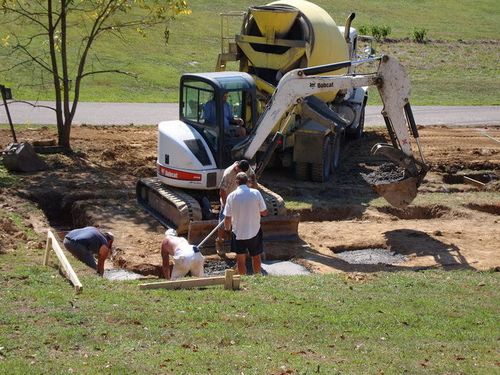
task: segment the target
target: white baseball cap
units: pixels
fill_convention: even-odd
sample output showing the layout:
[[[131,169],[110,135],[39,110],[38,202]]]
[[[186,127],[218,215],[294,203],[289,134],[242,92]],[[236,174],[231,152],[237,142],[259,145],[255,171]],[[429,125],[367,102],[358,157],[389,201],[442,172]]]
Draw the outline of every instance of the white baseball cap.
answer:
[[[107,232],[103,232],[103,234],[106,238],[109,241],[113,241],[114,239],[114,234],[111,232],[109,231],[105,231]]]
[[[176,230],[172,228],[168,228],[165,232],[165,236],[177,236],[177,234]]]

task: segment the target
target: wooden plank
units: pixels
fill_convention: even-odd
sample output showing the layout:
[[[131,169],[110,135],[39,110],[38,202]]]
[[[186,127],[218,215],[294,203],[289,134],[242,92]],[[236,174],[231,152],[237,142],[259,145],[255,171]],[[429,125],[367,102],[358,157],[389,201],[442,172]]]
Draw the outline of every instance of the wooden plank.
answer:
[[[215,285],[224,285],[225,281],[225,276],[213,276],[215,277],[194,278],[180,279],[182,280],[164,281],[151,283],[147,283],[139,284],[140,289],[159,289],[157,288],[171,289],[186,288],[199,287]]]
[[[485,185],[485,184],[477,180],[471,178],[467,176],[464,176],[464,181],[469,184],[479,187],[483,188]]]
[[[51,237],[48,236],[47,239],[45,252],[44,257],[43,265],[46,266],[48,265],[50,254],[52,240]]]
[[[50,252],[50,247],[55,252],[68,278],[74,286],[77,293],[79,293],[82,291],[83,287],[79,279],[68,260],[63,251],[62,248],[54,234],[49,230],[47,234],[47,241],[46,250],[44,258],[44,265],[48,265],[48,263]]]
[[[234,269],[229,269],[225,271],[225,276],[220,276],[197,278],[189,278],[178,280],[139,284],[139,289],[157,289],[161,288],[166,289],[172,289],[191,288],[218,285],[224,285],[225,290],[226,289],[234,290],[239,289],[240,283],[240,276],[235,274]]]

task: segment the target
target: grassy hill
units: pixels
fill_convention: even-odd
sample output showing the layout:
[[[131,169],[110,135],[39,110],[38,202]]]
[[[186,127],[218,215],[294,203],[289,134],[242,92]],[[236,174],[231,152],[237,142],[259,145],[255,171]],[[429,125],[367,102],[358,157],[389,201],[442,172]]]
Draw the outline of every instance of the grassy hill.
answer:
[[[500,44],[498,3],[494,0],[466,1],[443,0],[438,2],[427,0],[409,2],[404,0],[387,0],[358,2],[318,0],[317,4],[325,9],[339,25],[343,25],[348,13],[355,12],[357,16],[353,23],[353,27],[387,26],[391,27],[390,42],[379,43],[376,47],[377,53],[389,53],[396,56],[408,67],[413,85],[412,103],[422,105],[500,105],[500,95],[497,88],[500,83]],[[112,74],[93,76],[86,80],[81,97],[82,101],[105,101],[160,102],[177,100],[179,76],[185,72],[213,71],[220,48],[220,12],[245,11],[250,5],[260,5],[266,2],[235,0],[200,0],[189,2],[193,14],[179,17],[170,23],[170,36],[168,45],[163,41],[164,30],[161,26],[147,32],[146,38],[134,33],[128,33],[125,42],[115,38],[101,39],[95,46],[93,56],[98,56],[101,64],[137,73],[138,79]],[[34,80],[32,71],[11,70],[5,71],[0,68],[0,82],[12,86],[15,98],[30,99],[52,99],[51,90],[31,85]],[[425,44],[412,42],[414,29],[425,29],[429,41]],[[4,50],[0,49],[1,66],[9,65]],[[238,33],[240,22],[235,19],[229,34]],[[4,36],[9,29],[3,28],[0,32],[0,37]]]

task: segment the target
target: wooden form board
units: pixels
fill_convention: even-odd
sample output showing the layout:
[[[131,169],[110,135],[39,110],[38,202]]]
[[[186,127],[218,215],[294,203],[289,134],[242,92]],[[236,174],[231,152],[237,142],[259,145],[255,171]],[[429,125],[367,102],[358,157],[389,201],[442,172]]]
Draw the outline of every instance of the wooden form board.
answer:
[[[62,248],[54,234],[49,230],[47,234],[47,240],[46,247],[43,264],[48,265],[50,254],[51,249],[55,252],[68,278],[74,286],[77,293],[82,291],[83,287],[79,279],[68,260],[63,251]]]
[[[482,188],[484,188],[485,184],[481,182],[471,178],[467,176],[464,176],[464,182],[465,182],[472,185]]]
[[[189,278],[178,280],[139,284],[140,289],[157,289],[161,288],[166,289],[178,289],[200,287],[215,285],[224,285],[224,289],[230,289],[235,290],[239,289],[240,283],[240,275],[234,275],[235,271],[231,269],[225,271],[225,276],[220,276],[196,278]]]

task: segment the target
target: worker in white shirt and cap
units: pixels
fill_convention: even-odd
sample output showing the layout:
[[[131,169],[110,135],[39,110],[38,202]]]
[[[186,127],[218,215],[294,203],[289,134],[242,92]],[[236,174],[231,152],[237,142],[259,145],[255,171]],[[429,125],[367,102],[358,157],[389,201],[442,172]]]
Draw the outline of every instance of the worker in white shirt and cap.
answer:
[[[247,186],[248,178],[246,172],[239,172],[236,176],[236,180],[238,184],[237,189],[230,193],[227,198],[224,210],[224,227],[226,231],[232,230],[231,250],[237,254],[237,268],[240,275],[246,274],[246,254],[249,253],[252,259],[253,272],[256,274],[261,274],[261,255],[263,252],[263,236],[260,222],[261,216],[267,216],[267,210],[265,202],[260,192],[256,189],[251,188]]]
[[[161,245],[162,265],[162,273],[164,278],[174,280],[185,276],[190,272],[191,276],[200,277],[204,277],[204,257],[196,246],[189,244],[185,238],[177,236],[177,232],[172,228],[166,230],[165,235]],[[173,258],[174,262],[172,270],[170,270],[170,256]]]

